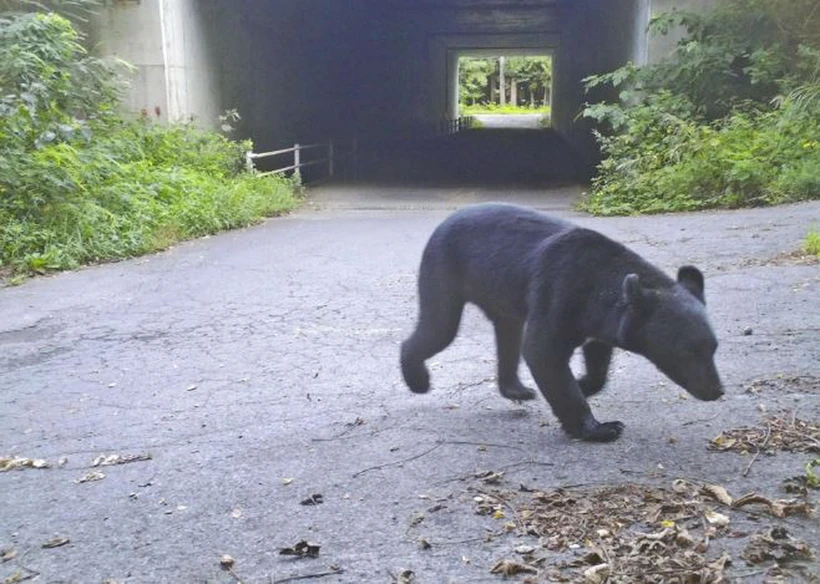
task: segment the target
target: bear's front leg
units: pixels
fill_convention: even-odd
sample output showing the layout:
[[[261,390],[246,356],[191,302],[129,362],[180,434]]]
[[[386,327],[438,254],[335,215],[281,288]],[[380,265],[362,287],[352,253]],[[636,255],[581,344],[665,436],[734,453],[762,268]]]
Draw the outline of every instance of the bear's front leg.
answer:
[[[564,429],[571,436],[585,441],[608,442],[617,439],[622,433],[624,426],[620,421],[599,423],[593,415],[588,403],[569,366],[569,361],[572,354],[573,347],[559,347],[550,341],[550,335],[538,326],[528,326],[523,351],[524,357],[540,390]]]
[[[586,374],[577,381],[584,396],[590,397],[601,391],[606,383],[613,350],[612,346],[601,341],[594,340],[590,340],[583,345],[583,351],[586,369]]]

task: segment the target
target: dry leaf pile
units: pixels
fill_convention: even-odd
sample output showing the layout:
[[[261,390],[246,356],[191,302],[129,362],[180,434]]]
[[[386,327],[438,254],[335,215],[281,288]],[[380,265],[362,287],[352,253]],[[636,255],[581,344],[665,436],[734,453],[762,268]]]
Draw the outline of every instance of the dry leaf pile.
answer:
[[[808,421],[793,417],[789,419],[776,416],[765,418],[763,426],[751,427],[742,427],[723,432],[709,443],[708,449],[718,451],[734,451],[744,454],[762,452],[768,454],[773,454],[777,451],[820,453],[820,426]]]
[[[504,559],[493,565],[491,572],[505,576],[538,572],[539,581],[566,581],[608,584],[636,582],[660,583],[705,584],[725,582],[725,569],[733,562],[731,556],[712,542],[723,537],[745,537],[749,534],[731,530],[732,512],[754,505],[754,510],[776,517],[811,514],[812,508],[807,502],[792,500],[773,500],[756,493],[735,498],[719,485],[700,486],[680,479],[669,488],[629,484],[590,488],[572,488],[532,492],[524,501],[522,493],[498,492],[489,497],[513,507],[519,531],[539,538],[540,548],[515,549],[522,556],[517,560]],[[773,561],[780,564],[812,558],[812,552],[808,545],[790,537],[782,527],[752,537],[742,557],[748,563],[756,564]],[[574,560],[557,562],[558,553],[578,553]],[[483,501],[476,508],[477,513],[486,513],[487,506]]]

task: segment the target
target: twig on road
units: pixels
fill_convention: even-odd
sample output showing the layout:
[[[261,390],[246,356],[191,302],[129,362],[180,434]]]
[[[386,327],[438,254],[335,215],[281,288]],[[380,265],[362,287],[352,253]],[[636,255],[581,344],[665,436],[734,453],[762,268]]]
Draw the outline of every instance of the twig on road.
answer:
[[[711,421],[717,418],[720,414],[716,414],[708,418],[697,419],[688,421],[681,424],[682,428],[683,427],[699,423]]]
[[[329,571],[293,576],[281,579],[271,580],[272,584],[279,584],[302,580],[323,578],[328,576],[341,574],[345,571],[341,568],[333,568],[332,565]]]
[[[752,466],[755,462],[759,456],[761,452],[765,449],[771,436],[772,429],[771,424],[767,422],[767,433],[765,438],[763,442],[760,447],[758,447],[753,457],[742,474],[743,478],[747,476]]]
[[[442,446],[445,442],[437,442],[434,446],[428,449],[423,452],[405,459],[374,466],[358,471],[352,475],[355,478],[371,471],[399,465],[412,461],[427,455]]]

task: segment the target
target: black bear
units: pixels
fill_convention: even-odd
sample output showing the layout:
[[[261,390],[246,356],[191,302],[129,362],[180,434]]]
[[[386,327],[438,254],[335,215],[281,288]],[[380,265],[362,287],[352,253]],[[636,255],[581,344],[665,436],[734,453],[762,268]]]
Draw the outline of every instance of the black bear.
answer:
[[[700,400],[715,400],[724,393],[714,362],[717,341],[706,316],[703,274],[693,266],[680,267],[676,281],[621,244],[590,230],[513,205],[489,203],[466,208],[451,215],[433,232],[423,253],[418,279],[419,315],[415,331],[401,346],[401,371],[410,390],[424,394],[431,386],[425,361],[448,346],[455,338],[466,301],[476,304],[494,324],[497,348],[498,384],[502,395],[512,400],[532,400],[536,394],[519,380],[518,365],[522,353],[538,387],[568,434],[586,441],[612,441],[622,433],[623,424],[617,421],[601,423],[594,418],[586,398],[599,392],[605,384],[614,346],[645,356],[668,377]],[[576,380],[568,364],[575,349],[582,345],[587,374]]]

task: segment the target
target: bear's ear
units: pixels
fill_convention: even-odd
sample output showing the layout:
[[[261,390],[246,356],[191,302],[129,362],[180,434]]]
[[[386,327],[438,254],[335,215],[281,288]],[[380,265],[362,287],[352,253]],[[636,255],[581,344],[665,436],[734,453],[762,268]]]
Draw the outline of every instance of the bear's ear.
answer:
[[[643,297],[643,293],[638,275],[633,273],[625,275],[622,286],[622,300],[624,304],[636,306],[639,305]]]
[[[705,305],[704,286],[704,278],[700,270],[693,266],[682,266],[678,272],[677,279],[679,283]]]

